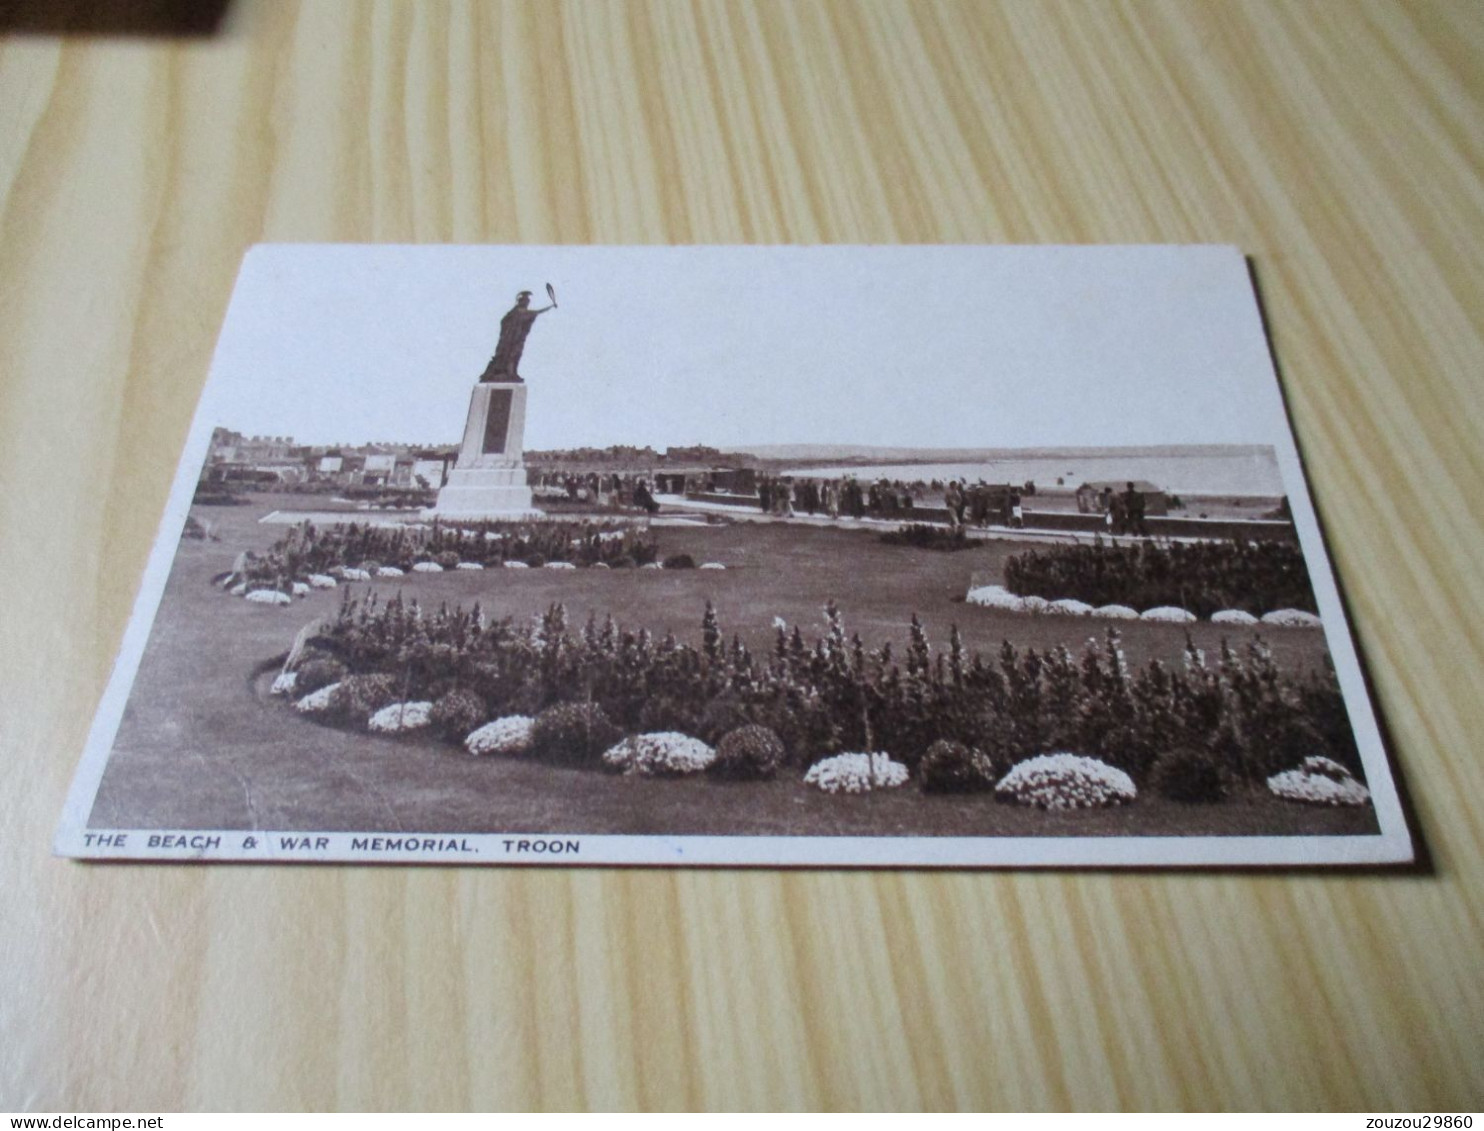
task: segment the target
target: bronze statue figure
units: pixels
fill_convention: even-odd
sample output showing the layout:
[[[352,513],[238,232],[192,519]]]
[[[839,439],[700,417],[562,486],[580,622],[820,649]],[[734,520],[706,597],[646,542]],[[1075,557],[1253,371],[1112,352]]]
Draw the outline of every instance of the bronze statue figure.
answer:
[[[552,301],[547,307],[530,309],[531,291],[521,291],[516,298],[515,306],[502,317],[497,348],[479,382],[524,382],[518,370],[526,339],[537,316],[556,307],[554,292],[548,283],[547,290]]]

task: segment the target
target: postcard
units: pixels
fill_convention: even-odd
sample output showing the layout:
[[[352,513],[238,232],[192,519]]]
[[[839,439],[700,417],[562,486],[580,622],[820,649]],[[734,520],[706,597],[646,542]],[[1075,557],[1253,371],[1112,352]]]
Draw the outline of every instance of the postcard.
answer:
[[[578,865],[972,867],[1376,864],[1411,860],[1412,845],[1288,420],[1245,258],[1233,247],[510,247],[278,245],[246,255],[144,580],[58,831],[57,852],[79,858]]]

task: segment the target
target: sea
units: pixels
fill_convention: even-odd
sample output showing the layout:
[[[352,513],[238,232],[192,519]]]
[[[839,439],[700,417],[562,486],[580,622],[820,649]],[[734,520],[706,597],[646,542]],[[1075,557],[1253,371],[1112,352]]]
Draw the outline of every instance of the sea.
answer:
[[[1140,479],[1174,494],[1275,498],[1286,494],[1272,449],[1259,449],[1235,453],[1100,454],[1095,456],[1039,455],[972,462],[917,462],[897,464],[799,468],[785,473],[798,477],[837,478],[852,475],[862,480],[883,478],[902,481],[961,480],[971,483],[981,480],[993,484],[1034,482],[1038,489],[1073,489],[1085,482],[1121,482]]]

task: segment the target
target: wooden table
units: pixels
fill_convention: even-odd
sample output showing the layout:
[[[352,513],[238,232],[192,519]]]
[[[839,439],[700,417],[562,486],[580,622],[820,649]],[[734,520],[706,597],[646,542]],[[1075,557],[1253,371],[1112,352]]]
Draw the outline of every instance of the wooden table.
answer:
[[[1448,1112],[1484,1103],[1484,702],[1481,675],[1484,458],[1484,23],[1472,3],[1130,3],[324,3],[234,3],[214,35],[25,34],[0,40],[0,721],[4,916],[0,918],[0,1108],[50,1110],[308,1107],[1279,1107]],[[1254,257],[1296,428],[1433,870],[1414,874],[926,874],[91,866],[50,858],[51,832],[127,617],[243,249],[260,240],[515,242],[1235,242]]]

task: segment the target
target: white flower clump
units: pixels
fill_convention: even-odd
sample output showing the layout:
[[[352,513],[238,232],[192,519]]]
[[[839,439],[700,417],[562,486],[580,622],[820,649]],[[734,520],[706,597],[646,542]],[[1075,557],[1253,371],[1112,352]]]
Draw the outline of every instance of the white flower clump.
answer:
[[[299,699],[294,706],[298,712],[310,714],[322,712],[328,710],[332,707],[336,693],[341,685],[339,681],[327,685]]]
[[[311,574],[308,578],[308,583],[311,588],[318,589],[329,589],[337,587],[337,582],[334,577],[326,574]]]
[[[663,568],[661,564],[657,562],[649,562],[640,567],[641,569],[650,570],[659,570]]]
[[[703,771],[715,760],[715,750],[700,740],[678,732],[654,732],[630,737],[607,750],[603,756],[604,765],[630,774],[659,775],[687,774]]]
[[[1016,612],[1024,611],[1024,599],[997,585],[988,585],[970,589],[966,597],[967,603],[980,606]]]
[[[704,570],[726,570],[727,568],[723,563],[715,562],[707,562],[700,565],[698,568]]]
[[[1370,796],[1368,789],[1351,775],[1344,766],[1323,756],[1309,756],[1296,768],[1281,772],[1267,779],[1267,786],[1272,793],[1281,798],[1312,804],[1339,806],[1358,806],[1366,804]]]
[[[573,563],[564,561],[553,561],[546,563],[544,568],[554,570],[575,570],[576,566]]]
[[[292,596],[301,598],[309,596],[310,590],[310,586],[304,582],[292,582]]]
[[[1049,610],[1051,602],[1041,596],[1029,595],[1022,598],[1022,607],[1024,612],[1035,614],[1045,613]]]
[[[908,781],[909,773],[906,765],[891,760],[886,752],[868,753],[845,753],[824,759],[811,765],[804,778],[805,783],[828,793],[863,793],[876,789],[901,787]]]
[[[483,564],[476,562],[472,562],[460,561],[455,568],[459,570],[472,571],[482,571],[484,568]]]
[[[376,576],[381,577],[400,577],[405,576],[404,571],[398,567],[392,566],[380,566],[376,571]]]
[[[1092,615],[1098,617],[1111,619],[1134,620],[1139,619],[1138,611],[1126,605],[1110,604],[1094,609]]]
[[[247,591],[247,586],[245,582],[241,582],[234,586],[229,591],[230,595],[237,597],[242,597],[246,595]]]
[[[353,567],[346,567],[341,570],[341,576],[344,581],[367,581],[371,580],[371,575],[367,570]]]
[[[443,568],[440,564],[430,561],[416,562],[412,567],[412,571],[420,573],[430,573],[443,572]]]
[[[1097,759],[1066,753],[1055,753],[1031,758],[1016,765],[996,786],[997,797],[1020,804],[1054,810],[1101,807],[1134,801],[1137,793],[1134,783],[1126,773]]]
[[[298,672],[293,671],[283,671],[275,679],[270,690],[271,695],[292,695],[297,683]]]
[[[589,567],[590,569],[599,570],[609,570],[610,568],[605,562],[593,562]]]
[[[1140,616],[1141,620],[1166,623],[1191,623],[1198,619],[1194,614],[1185,609],[1171,606],[1162,606],[1145,610]]]
[[[1236,625],[1253,625],[1259,623],[1258,618],[1243,610],[1233,609],[1225,609],[1212,614],[1211,619],[1212,623]]]
[[[1314,614],[1295,609],[1288,608],[1269,612],[1261,618],[1262,623],[1282,627],[1320,627],[1322,623],[1321,618]]]
[[[523,753],[529,748],[533,723],[532,717],[516,715],[499,718],[480,727],[468,735],[465,741],[465,747],[472,755],[517,755]]]
[[[412,701],[392,704],[377,711],[370,718],[367,725],[371,731],[383,733],[398,733],[428,726],[433,703],[426,701]]]
[[[1067,598],[1052,601],[1045,611],[1050,614],[1061,615],[1085,616],[1093,613],[1093,607],[1086,603],[1079,600]]]
[[[274,589],[259,589],[246,592],[245,598],[248,602],[271,605],[286,605],[291,603],[291,598],[286,594]]]
[[[526,562],[514,560],[508,560],[503,563],[504,568],[509,569],[525,569],[529,568]]]

